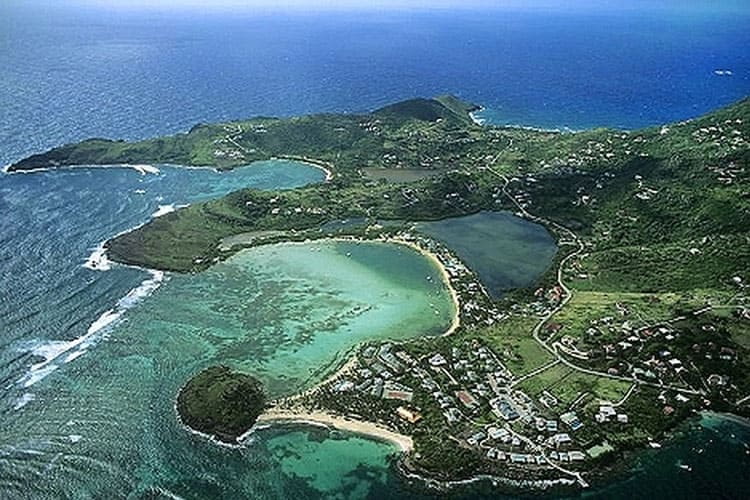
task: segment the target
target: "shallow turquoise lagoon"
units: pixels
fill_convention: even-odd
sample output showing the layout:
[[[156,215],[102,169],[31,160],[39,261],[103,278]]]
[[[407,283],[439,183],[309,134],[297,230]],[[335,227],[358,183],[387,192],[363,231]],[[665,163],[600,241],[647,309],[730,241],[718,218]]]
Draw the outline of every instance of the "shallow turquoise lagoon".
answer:
[[[191,374],[210,364],[225,363],[259,375],[272,395],[287,394],[309,386],[336,366],[353,347],[368,340],[399,339],[443,333],[449,326],[455,307],[435,265],[412,249],[396,244],[323,241],[314,243],[273,245],[245,250],[225,262],[197,275],[167,275],[159,288],[102,332],[102,338],[71,359],[61,354],[61,366],[44,379],[24,388],[26,397],[0,431],[2,474],[11,496],[21,498],[30,491],[41,496],[47,492],[62,496],[116,497],[127,491],[137,496],[172,493],[191,498],[284,497],[297,488],[309,497],[329,491],[348,491],[358,497],[367,493],[373,481],[384,481],[393,447],[360,437],[339,435],[336,439],[311,440],[308,430],[257,432],[243,449],[226,449],[190,433],[178,424],[173,404],[177,391]],[[316,462],[325,461],[327,468],[316,470]]]

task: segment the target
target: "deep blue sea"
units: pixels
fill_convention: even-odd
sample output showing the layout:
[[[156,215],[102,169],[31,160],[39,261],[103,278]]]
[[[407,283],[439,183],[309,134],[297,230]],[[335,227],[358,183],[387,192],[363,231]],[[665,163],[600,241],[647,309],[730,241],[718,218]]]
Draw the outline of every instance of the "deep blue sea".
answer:
[[[47,7],[33,7],[34,2],[0,1],[0,162],[5,163],[47,147],[91,136],[134,138],[187,130],[196,123],[260,115],[292,115],[325,111],[362,111],[409,97],[453,93],[486,106],[492,121],[532,126],[580,128],[598,126],[633,128],[693,117],[750,94],[750,7],[743,15],[717,6],[694,11],[683,7],[619,11],[564,8],[553,11],[370,12],[309,14],[167,12],[64,8],[51,1]],[[717,76],[714,70],[732,70],[732,76]]]
[[[261,115],[292,115],[325,111],[364,111],[408,97],[453,93],[483,105],[482,117],[493,123],[576,129],[598,126],[634,128],[690,118],[750,94],[750,10],[718,2],[695,9],[673,2],[661,9],[638,3],[628,8],[487,9],[446,12],[410,10],[307,13],[161,11],[68,6],[66,2],[0,1],[0,166],[59,144],[94,136],[131,139],[184,131],[197,123]],[[321,180],[320,171],[295,165],[265,164],[226,173],[159,165],[160,173],[144,175],[132,169],[72,169],[31,174],[0,175],[0,498],[240,498],[430,498],[435,493],[404,481],[389,467],[393,447],[362,438],[299,430],[262,432],[253,446],[230,452],[193,437],[176,426],[161,381],[174,379],[174,360],[153,354],[158,339],[142,339],[129,317],[154,293],[162,293],[177,278],[114,265],[109,272],[83,267],[100,242],[176,205],[212,198],[247,185],[274,190]],[[586,498],[749,498],[749,429],[731,420],[705,417],[674,444],[641,456],[631,476],[585,493]],[[460,498],[498,498],[488,484],[479,484],[453,492]],[[117,379],[121,373],[142,374],[142,379]],[[693,473],[678,468],[689,462]]]

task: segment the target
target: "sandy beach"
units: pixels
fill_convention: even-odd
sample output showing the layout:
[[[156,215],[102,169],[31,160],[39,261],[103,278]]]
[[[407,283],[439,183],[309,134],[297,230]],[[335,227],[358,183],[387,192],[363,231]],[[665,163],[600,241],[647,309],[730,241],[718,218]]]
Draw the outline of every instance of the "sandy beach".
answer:
[[[321,160],[318,160],[305,157],[289,156],[282,156],[273,158],[274,159],[292,161],[305,164],[323,171],[325,175],[325,182],[330,182],[335,176],[332,169],[331,165]]]
[[[450,327],[441,336],[448,336],[455,332],[460,325],[460,305],[457,293],[451,284],[449,275],[443,264],[438,257],[434,254],[412,242],[396,238],[383,240],[387,242],[408,246],[433,262],[440,271],[442,279],[446,284],[455,308],[455,312]]]
[[[345,431],[374,437],[397,445],[402,452],[411,452],[414,447],[412,438],[385,428],[374,423],[352,419],[320,411],[311,411],[297,412],[289,410],[283,410],[271,409],[260,416],[257,421],[258,424],[271,423],[297,423],[315,425],[322,425]]]
[[[338,378],[346,374],[355,368],[357,364],[357,358],[353,354],[342,366],[323,380],[317,383],[311,387],[305,390],[281,399],[287,401],[294,401],[300,399],[313,393],[321,387],[326,385],[332,382]]]

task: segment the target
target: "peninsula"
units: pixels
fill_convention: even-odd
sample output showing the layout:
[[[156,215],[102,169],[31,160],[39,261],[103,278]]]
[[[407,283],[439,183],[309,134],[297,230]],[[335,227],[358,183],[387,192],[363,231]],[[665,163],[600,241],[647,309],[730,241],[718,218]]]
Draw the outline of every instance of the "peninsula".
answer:
[[[109,257],[116,262],[178,272],[199,272],[249,246],[334,237],[394,240],[414,245],[439,260],[460,308],[450,335],[399,343],[363,344],[345,368],[302,394],[270,401],[261,421],[316,421],[392,439],[404,450],[399,465],[405,473],[444,482],[485,475],[539,485],[562,484],[585,487],[635,451],[656,446],[697,413],[710,410],[750,416],[750,188],[750,102],[749,98],[693,120],[635,131],[599,129],[573,133],[478,125],[471,117],[478,107],[451,96],[404,101],[366,114],[323,114],[284,119],[266,118],[194,127],[186,134],[135,142],[92,139],[35,155],[9,166],[9,172],[78,165],[171,163],[227,169],[270,158],[286,158],[314,163],[331,173],[326,183],[277,192],[246,189],[169,213],[105,243]],[[557,240],[558,251],[552,266],[530,287],[506,291],[500,298],[487,293],[480,277],[446,244],[422,234],[414,223],[503,210],[544,226]],[[253,404],[239,424],[206,432],[234,439],[254,423],[258,406]],[[243,408],[231,397],[216,398],[203,390],[189,391],[191,400],[229,409]],[[332,227],[330,223],[343,220],[360,222]]]

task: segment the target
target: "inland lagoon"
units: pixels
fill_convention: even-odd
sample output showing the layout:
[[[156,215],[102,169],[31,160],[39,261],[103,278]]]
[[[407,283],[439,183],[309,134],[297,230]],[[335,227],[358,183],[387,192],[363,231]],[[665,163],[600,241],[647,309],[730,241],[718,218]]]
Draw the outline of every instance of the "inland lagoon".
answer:
[[[471,268],[475,271],[491,295],[497,297],[511,289],[530,286],[551,264],[557,249],[554,239],[544,226],[527,221],[508,212],[492,212],[484,211],[476,214],[417,224],[418,231],[442,242],[453,251]]]

